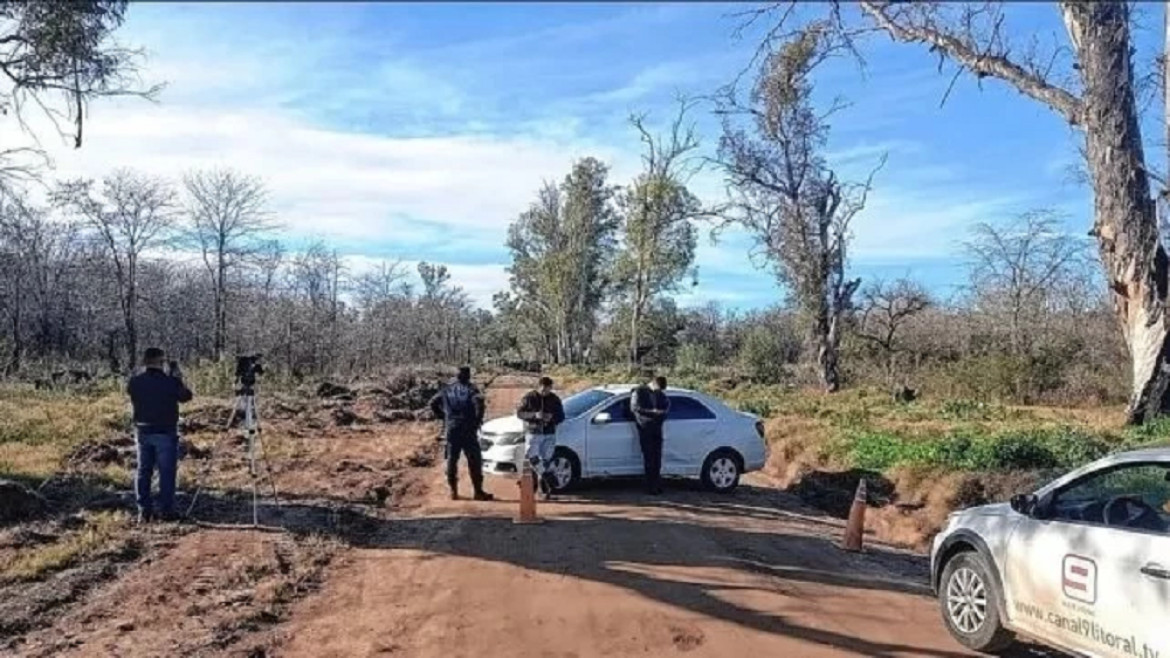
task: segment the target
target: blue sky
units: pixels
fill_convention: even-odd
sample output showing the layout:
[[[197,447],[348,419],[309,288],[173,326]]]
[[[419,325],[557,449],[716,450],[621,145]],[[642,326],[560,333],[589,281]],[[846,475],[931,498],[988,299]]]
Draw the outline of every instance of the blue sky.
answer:
[[[100,175],[113,166],[130,166],[174,177],[193,167],[228,165],[265,178],[286,240],[294,246],[319,236],[340,248],[356,272],[381,258],[448,263],[456,281],[483,305],[506,284],[505,227],[526,206],[543,180],[563,178],[573,159],[593,154],[611,164],[614,182],[626,182],[640,164],[637,139],[625,120],[631,111],[649,112],[652,121],[669,118],[675,93],[710,94],[745,68],[758,42],[758,31],[736,39],[736,4],[328,4],[141,3],[132,5],[121,41],[146,48],[145,80],[169,83],[157,105],[128,99],[93,106],[84,149],[55,155],[61,175]],[[1069,231],[1083,235],[1089,226],[1089,190],[1069,180],[1079,138],[1052,113],[996,82],[961,78],[944,107],[939,104],[950,79],[923,50],[878,39],[869,44],[864,77],[850,61],[834,62],[816,76],[821,99],[844,96],[853,104],[834,118],[829,157],[845,176],[862,177],[885,152],[889,155],[866,210],[856,218],[852,269],[861,278],[915,276],[946,298],[964,279],[959,244],[975,221],[999,221],[1032,208],[1054,208],[1067,214]],[[739,308],[769,305],[783,298],[770,273],[749,264],[746,236],[732,232],[713,245],[704,237],[699,252],[700,284],[678,298],[684,305],[716,301]],[[1016,38],[1064,42],[1055,5],[1023,3],[1010,8]],[[705,107],[695,114],[708,151],[718,142],[717,125]],[[720,198],[721,181],[713,174],[695,180],[696,192],[714,202]],[[1151,31],[1140,38],[1155,44],[1161,37]]]

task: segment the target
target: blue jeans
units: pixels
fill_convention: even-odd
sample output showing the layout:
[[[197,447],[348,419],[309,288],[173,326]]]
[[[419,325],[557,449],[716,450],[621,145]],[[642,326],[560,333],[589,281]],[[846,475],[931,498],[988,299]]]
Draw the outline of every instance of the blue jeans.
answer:
[[[137,474],[136,487],[137,507],[145,514],[151,514],[155,510],[152,501],[151,488],[153,472],[157,466],[159,474],[159,485],[158,506],[161,513],[171,515],[174,511],[174,505],[178,459],[178,438],[176,434],[144,434],[137,437]]]

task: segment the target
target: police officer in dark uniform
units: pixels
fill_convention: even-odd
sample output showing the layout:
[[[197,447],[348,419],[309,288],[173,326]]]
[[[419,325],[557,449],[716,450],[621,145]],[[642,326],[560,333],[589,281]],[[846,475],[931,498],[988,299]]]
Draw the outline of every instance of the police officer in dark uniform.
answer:
[[[647,492],[652,495],[658,495],[662,493],[660,478],[664,438],[663,428],[670,404],[666,392],[667,383],[665,377],[658,376],[648,385],[642,385],[635,389],[631,398],[631,409],[637,427],[641,449],[643,454],[645,481]]]
[[[471,381],[471,369],[465,366],[459,369],[457,377],[432,398],[429,405],[436,417],[443,420],[446,443],[446,474],[452,500],[458,500],[458,461],[461,453],[465,455],[474,491],[474,499],[478,501],[490,501],[495,497],[483,490],[482,455],[477,435],[485,415],[485,403],[483,395]]]

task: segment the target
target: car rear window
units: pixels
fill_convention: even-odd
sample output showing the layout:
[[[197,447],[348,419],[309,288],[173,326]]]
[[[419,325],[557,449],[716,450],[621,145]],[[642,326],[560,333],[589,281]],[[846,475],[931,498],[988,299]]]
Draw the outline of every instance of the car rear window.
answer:
[[[684,396],[677,396],[673,395],[669,396],[670,406],[667,420],[711,420],[716,418],[715,414],[703,404],[696,399]]]

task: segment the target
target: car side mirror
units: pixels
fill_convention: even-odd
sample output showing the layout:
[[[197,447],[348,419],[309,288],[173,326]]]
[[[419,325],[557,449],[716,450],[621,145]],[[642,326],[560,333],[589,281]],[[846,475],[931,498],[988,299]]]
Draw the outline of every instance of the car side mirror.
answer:
[[[1018,494],[1013,496],[1010,500],[1010,507],[1016,512],[1028,516],[1032,516],[1036,510],[1038,499],[1036,495],[1029,493],[1027,494]]]
[[[607,412],[601,412],[593,417],[592,422],[594,424],[602,425],[607,424],[612,421],[611,415]]]

